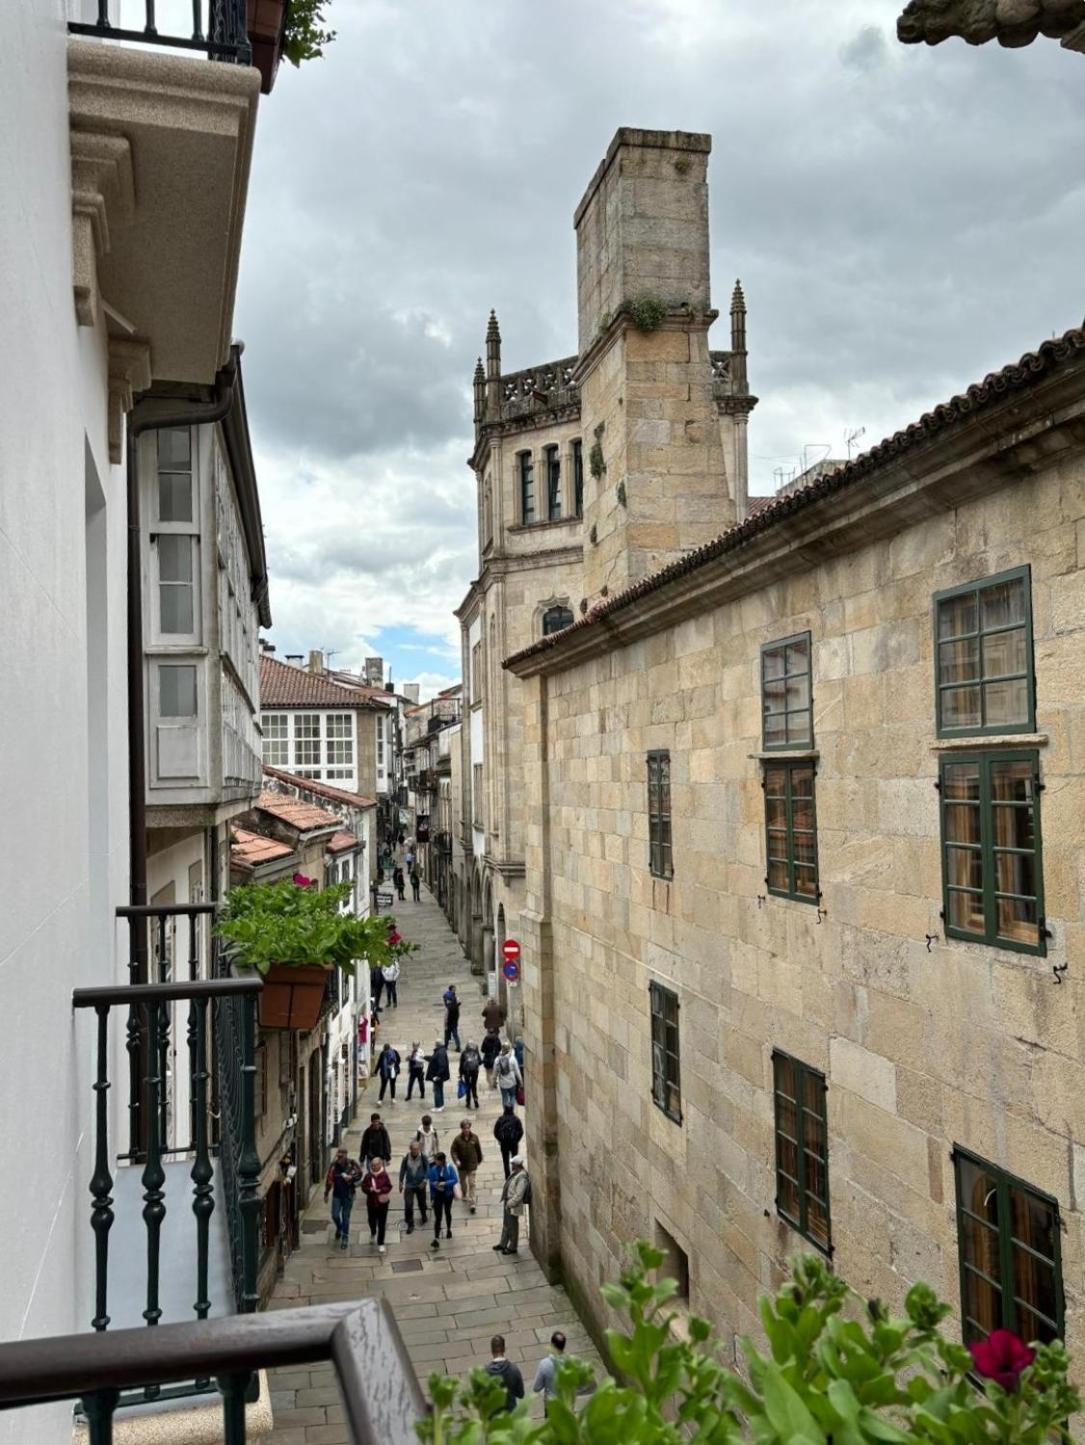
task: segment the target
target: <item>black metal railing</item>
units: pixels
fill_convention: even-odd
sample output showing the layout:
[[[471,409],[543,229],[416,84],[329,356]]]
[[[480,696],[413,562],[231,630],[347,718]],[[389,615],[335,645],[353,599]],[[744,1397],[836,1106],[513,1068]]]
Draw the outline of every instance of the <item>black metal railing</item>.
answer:
[[[80,1401],[88,1423],[89,1445],[112,1445],[114,1419],[121,1392],[141,1388],[145,1395],[180,1381],[205,1377],[215,1381],[222,1396],[224,1445],[246,1445],[245,1402],[257,1370],[332,1362],[336,1371],[351,1441],[356,1445],[416,1445],[415,1425],[427,1408],[389,1305],[373,1298],[357,1303],[321,1306],[196,1323],[32,1340],[0,1345],[0,1411],[70,1400]]]
[[[235,1295],[246,1300],[254,1295],[259,1201],[255,1199],[259,1162],[256,1152],[253,1090],[256,999],[263,981],[255,979],[197,980],[75,990],[72,1003],[76,1009],[93,1009],[97,1017],[95,1152],[95,1166],[89,1186],[92,1198],[91,1225],[95,1240],[95,1313],[91,1323],[96,1332],[105,1332],[109,1324],[109,1238],[114,1219],[112,1156],[109,1135],[109,1017],[113,1008],[127,1009],[129,1048],[134,1038],[141,1071],[137,1086],[144,1129],[141,1160],[147,1271],[144,1319],[148,1326],[158,1326],[162,1313],[160,1298],[161,1230],[167,1209],[161,1103],[166,1084],[161,1043],[171,1003],[189,1002],[188,1043],[192,1133],[184,1151],[191,1155],[192,1209],[196,1225],[195,1274],[196,1299],[193,1307],[197,1320],[206,1320],[212,1304],[208,1291],[209,1225],[214,1206],[211,1124],[213,1107],[209,1089],[212,1049],[217,1062],[222,1123],[220,1145],[228,1218],[232,1194],[241,1189],[246,1207],[241,1211],[242,1248],[235,1265]],[[240,1020],[240,1047],[235,1056],[235,1036],[221,1026],[223,1017]]]
[[[163,34],[158,29],[156,21],[156,0],[143,0],[145,23],[141,29],[128,29],[112,24],[109,17],[109,0],[97,0],[97,19],[92,22],[69,22],[69,31],[74,34],[119,41],[138,42],[203,52],[212,59],[246,65],[252,64],[252,50],[246,24],[246,0],[191,0],[192,16],[192,32],[186,35]]]
[[[215,1000],[215,1050],[217,1070],[220,1136],[220,1159],[236,1307],[239,1313],[252,1313],[260,1305],[257,1284],[260,1216],[259,1180],[262,1165],[255,1145],[255,994],[236,991],[237,980],[222,981],[234,986],[233,992]],[[257,993],[263,982],[256,979]]]

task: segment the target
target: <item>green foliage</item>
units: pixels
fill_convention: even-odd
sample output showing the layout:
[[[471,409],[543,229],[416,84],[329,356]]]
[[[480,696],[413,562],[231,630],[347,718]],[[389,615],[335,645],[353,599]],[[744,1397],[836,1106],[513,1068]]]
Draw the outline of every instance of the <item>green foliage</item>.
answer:
[[[556,1395],[543,1422],[532,1422],[523,1403],[513,1414],[504,1413],[505,1387],[479,1369],[462,1389],[452,1380],[433,1375],[428,1383],[434,1411],[416,1427],[424,1445],[653,1445],[721,1445],[741,1441],[764,1445],[904,1445],[915,1440],[940,1445],[1041,1445],[1046,1440],[1070,1440],[1062,1425],[1081,1405],[1077,1391],[1067,1383],[1068,1357],[1060,1343],[1040,1347],[1013,1394],[989,1381],[981,1392],[970,1379],[970,1352],[943,1337],[940,1326],[950,1311],[925,1284],[910,1289],[903,1318],[893,1318],[877,1300],[866,1305],[817,1257],[802,1258],[775,1300],[762,1299],[760,1311],[768,1352],[743,1339],[744,1374],[720,1363],[708,1321],[688,1316],[688,1340],[671,1330],[674,1280],[649,1278],[664,1262],[662,1253],[641,1241],[617,1284],[603,1286],[603,1299],[629,1322],[627,1328],[607,1330],[607,1350],[624,1383],[609,1378],[588,1399],[578,1398],[592,1372],[583,1362],[568,1358],[558,1367]]]
[[[321,57],[325,46],[336,38],[337,33],[324,27],[324,11],[332,0],[290,0],[283,39],[282,54],[297,68],[303,61]]]
[[[606,469],[603,451],[600,443],[597,439],[593,444],[589,453],[589,469],[592,476],[597,480],[602,476]]]
[[[635,329],[647,333],[659,329],[668,314],[668,307],[662,300],[645,294],[626,304]]]
[[[352,895],[353,884],[349,881],[321,890],[286,880],[270,884],[246,884],[230,890],[218,919],[217,934],[226,941],[228,955],[236,968],[255,969],[265,975],[273,964],[338,966],[352,975],[356,960],[365,959],[372,965],[381,965],[393,958],[418,950],[415,944],[402,943],[391,945],[388,940],[395,923],[389,914],[362,918],[339,910]]]

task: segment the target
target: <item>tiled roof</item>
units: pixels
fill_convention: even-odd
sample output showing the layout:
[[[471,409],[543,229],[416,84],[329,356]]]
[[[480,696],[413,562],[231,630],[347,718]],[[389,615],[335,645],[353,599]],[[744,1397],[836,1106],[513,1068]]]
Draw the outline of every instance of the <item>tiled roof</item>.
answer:
[[[336,833],[327,844],[327,851],[332,853],[350,850],[358,846],[359,840],[353,833],[344,830]]]
[[[260,810],[267,813],[301,832],[338,826],[339,820],[337,816],[305,801],[281,793],[265,790],[260,795],[255,806]]]
[[[861,482],[908,450],[945,432],[987,406],[1034,385],[1063,362],[1085,353],[1085,323],[1023,355],[1020,360],[992,373],[853,460],[791,492],[772,497],[740,523],[709,542],[610,597],[604,598],[568,627],[544,637],[504,660],[505,667],[563,645],[570,637],[726,553],[735,551],[776,524],[822,499]]]
[[[231,862],[250,868],[285,857],[290,857],[293,851],[289,846],[274,839],[234,826],[231,830]]]
[[[321,781],[298,776],[264,764],[263,771],[266,776],[315,794],[326,799],[343,803],[358,808],[374,808],[378,805],[374,798],[332,786]]]
[[[263,654],[260,660],[261,709],[266,710],[279,707],[325,707],[367,709],[373,705],[370,697],[365,695],[373,690],[343,686],[320,674],[315,674]]]

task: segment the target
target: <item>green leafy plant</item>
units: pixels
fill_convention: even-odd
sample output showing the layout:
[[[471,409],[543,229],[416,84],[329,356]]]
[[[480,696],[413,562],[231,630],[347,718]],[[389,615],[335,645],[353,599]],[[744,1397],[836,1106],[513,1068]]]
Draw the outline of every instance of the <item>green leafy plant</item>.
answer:
[[[602,446],[598,440],[593,443],[589,453],[589,469],[592,477],[598,480],[606,470],[606,466]]]
[[[627,303],[627,309],[635,328],[639,331],[649,333],[658,330],[668,314],[668,307],[664,301],[649,295],[644,295]]]
[[[284,31],[282,53],[296,68],[304,61],[319,58],[323,55],[325,46],[336,39],[336,32],[324,27],[324,12],[332,0],[290,0]]]
[[[274,964],[338,966],[351,975],[357,960],[367,960],[372,967],[417,950],[418,945],[391,940],[396,931],[394,917],[384,915],[361,918],[340,909],[351,896],[354,884],[349,881],[321,890],[309,884],[286,880],[274,883],[240,885],[229,892],[218,918],[217,935],[225,941],[227,955],[236,968],[255,970],[265,975]]]
[[[760,1445],[904,1445],[915,1440],[940,1445],[1041,1445],[1045,1440],[1070,1440],[1064,1421],[1081,1406],[1079,1394],[1067,1381],[1068,1357],[1061,1343],[998,1351],[1001,1385],[990,1377],[978,1388],[971,1376],[984,1371],[981,1346],[970,1352],[940,1333],[949,1310],[926,1285],[915,1284],[906,1297],[904,1317],[893,1318],[878,1300],[865,1303],[817,1257],[801,1258],[775,1300],[763,1299],[759,1310],[768,1348],[763,1352],[743,1339],[744,1375],[720,1362],[709,1322],[689,1315],[683,1339],[673,1328],[675,1280],[649,1278],[663,1264],[663,1253],[641,1241],[618,1282],[602,1286],[603,1298],[629,1322],[627,1328],[607,1330],[607,1351],[623,1382],[608,1378],[586,1401],[580,1394],[593,1377],[586,1363],[569,1358],[559,1365],[545,1421],[532,1422],[525,1404],[505,1414],[506,1388],[483,1370],[476,1370],[462,1389],[455,1380],[434,1376],[428,1381],[434,1413],[416,1426],[424,1445],[486,1445],[487,1441],[527,1445],[717,1445],[746,1440]]]

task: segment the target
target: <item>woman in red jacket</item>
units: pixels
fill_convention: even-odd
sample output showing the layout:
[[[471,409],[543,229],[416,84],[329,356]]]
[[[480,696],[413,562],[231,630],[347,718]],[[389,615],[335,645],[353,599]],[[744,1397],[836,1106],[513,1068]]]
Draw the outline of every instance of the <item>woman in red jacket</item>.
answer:
[[[384,1160],[372,1159],[368,1164],[361,1186],[366,1198],[369,1228],[372,1242],[377,1243],[379,1255],[385,1254],[385,1238],[387,1219],[393,1186]]]

